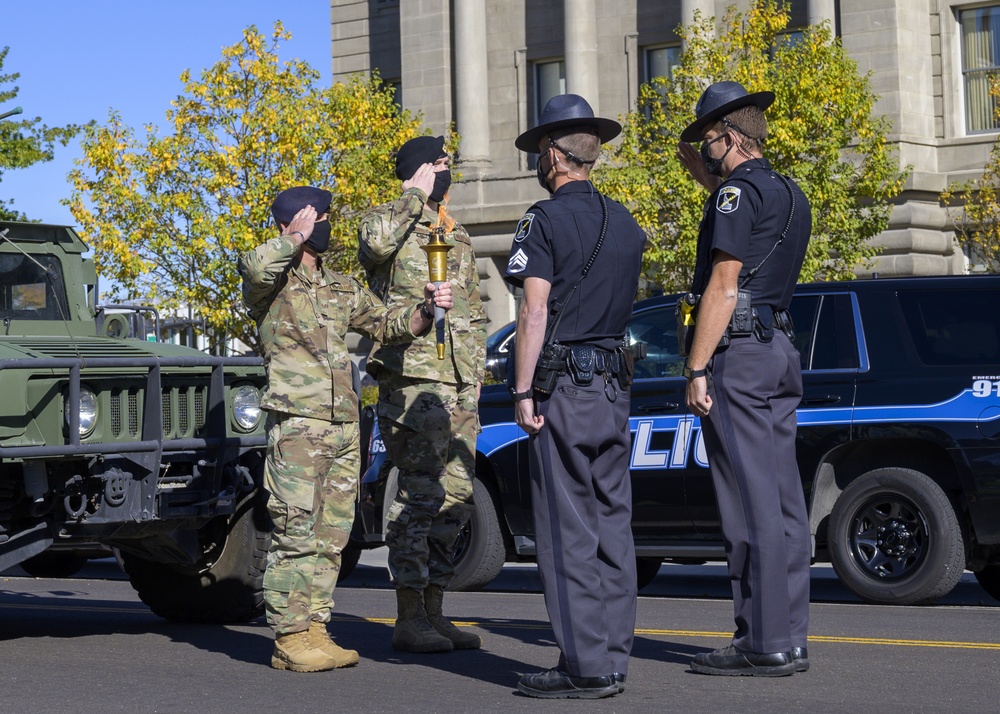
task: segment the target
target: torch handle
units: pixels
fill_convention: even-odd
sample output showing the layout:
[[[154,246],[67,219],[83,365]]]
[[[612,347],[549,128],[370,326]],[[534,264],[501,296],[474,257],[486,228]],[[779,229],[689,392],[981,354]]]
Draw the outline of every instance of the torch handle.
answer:
[[[445,319],[446,309],[435,305],[434,310],[434,320],[436,335],[437,356],[439,360],[443,360],[445,355]],[[445,281],[433,283],[436,288],[441,286]]]

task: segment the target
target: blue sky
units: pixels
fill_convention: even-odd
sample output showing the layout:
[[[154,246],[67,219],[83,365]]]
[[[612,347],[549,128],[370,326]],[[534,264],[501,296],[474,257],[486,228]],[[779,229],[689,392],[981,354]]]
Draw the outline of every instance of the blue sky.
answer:
[[[17,99],[0,107],[0,114],[20,104],[25,114],[10,119],[39,117],[50,127],[95,120],[105,124],[111,108],[141,137],[148,122],[166,128],[165,114],[172,99],[182,92],[180,73],[189,68],[194,76],[221,59],[221,48],[241,41],[243,29],[253,24],[268,37],[276,20],[281,20],[293,37],[279,48],[280,60],[301,59],[321,73],[323,85],[331,80],[330,3],[326,0],[5,0],[0,7],[0,47],[10,47],[1,73],[20,73]],[[75,141],[66,147],[57,146],[55,160],[25,169],[5,171],[0,179],[0,196],[33,219],[74,226],[70,211],[59,203],[71,194],[66,176],[81,153]]]

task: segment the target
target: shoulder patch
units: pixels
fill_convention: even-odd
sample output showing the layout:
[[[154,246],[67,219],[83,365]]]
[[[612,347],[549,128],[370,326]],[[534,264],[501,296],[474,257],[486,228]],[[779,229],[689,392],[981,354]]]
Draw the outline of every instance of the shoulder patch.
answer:
[[[514,241],[519,243],[524,241],[530,233],[535,214],[531,213],[527,213],[519,220],[514,237]]]
[[[739,201],[741,194],[741,189],[735,186],[726,186],[720,189],[717,199],[716,209],[722,213],[728,213],[735,212],[739,206]]]
[[[514,274],[522,272],[526,269],[528,258],[527,254],[520,248],[510,257],[507,267],[507,272],[510,274]]]

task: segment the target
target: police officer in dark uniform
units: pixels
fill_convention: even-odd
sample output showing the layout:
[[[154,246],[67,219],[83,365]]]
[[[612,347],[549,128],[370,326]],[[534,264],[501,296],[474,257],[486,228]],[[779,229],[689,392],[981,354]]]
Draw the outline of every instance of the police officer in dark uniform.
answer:
[[[538,181],[553,196],[532,206],[517,225],[505,279],[524,291],[518,312],[512,387],[516,421],[531,437],[530,459],[531,487],[538,562],[546,605],[561,655],[554,670],[521,676],[517,689],[530,696],[545,698],[603,698],[623,691],[633,637],[636,601],[636,564],[631,530],[630,437],[629,428],[631,361],[622,346],[637,290],[645,235],[625,207],[599,193],[588,178],[603,143],[617,137],[622,127],[615,121],[596,117],[584,98],[570,94],[555,97],[544,107],[537,126],[516,138],[517,149],[538,155]]]
[[[711,84],[696,104],[696,120],[683,131],[677,153],[694,178],[711,190],[701,225],[692,294],[699,295],[692,343],[684,371],[688,380],[687,403],[692,412],[701,418],[732,579],[736,628],[731,646],[695,656],[693,671],[718,675],[783,676],[808,669],[806,642],[808,625],[810,537],[806,507],[795,455],[796,409],[803,394],[799,355],[791,342],[791,322],[787,311],[806,251],[811,228],[811,211],[806,197],[795,183],[774,171],[760,152],[768,130],[763,112],[775,99],[771,92],[748,93],[738,82]],[[701,156],[687,143],[701,140]]]

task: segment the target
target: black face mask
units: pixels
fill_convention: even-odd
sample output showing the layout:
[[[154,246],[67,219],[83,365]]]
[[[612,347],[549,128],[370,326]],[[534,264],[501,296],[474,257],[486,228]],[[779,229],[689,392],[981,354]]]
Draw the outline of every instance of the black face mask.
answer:
[[[439,203],[443,200],[449,189],[452,181],[450,168],[445,170],[435,173],[434,184],[430,194],[428,200]]]
[[[709,151],[710,143],[703,143],[700,149],[700,153],[703,160],[709,173],[722,178],[722,166],[724,160],[735,144],[735,142],[729,145],[722,157],[716,159],[711,157]],[[717,141],[724,134],[716,139]]]
[[[551,165],[548,170],[542,170],[542,160],[547,154],[540,155],[536,163],[536,175],[539,185],[550,194],[554,192],[549,185],[546,178],[547,174],[551,169]]]
[[[313,230],[309,238],[304,245],[319,254],[326,252],[330,247],[331,227],[328,219],[315,222]]]

